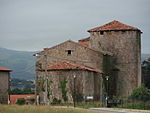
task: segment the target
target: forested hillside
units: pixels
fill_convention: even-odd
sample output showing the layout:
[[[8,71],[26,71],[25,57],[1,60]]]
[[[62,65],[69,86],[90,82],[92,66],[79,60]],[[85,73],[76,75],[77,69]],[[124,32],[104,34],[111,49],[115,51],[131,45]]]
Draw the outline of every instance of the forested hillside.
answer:
[[[0,48],[0,66],[3,66],[9,68],[13,70],[11,73],[12,78],[27,79],[27,80],[30,79],[34,79],[35,75],[35,57],[33,55],[34,52],[30,52],[20,51],[11,50],[3,48]]]

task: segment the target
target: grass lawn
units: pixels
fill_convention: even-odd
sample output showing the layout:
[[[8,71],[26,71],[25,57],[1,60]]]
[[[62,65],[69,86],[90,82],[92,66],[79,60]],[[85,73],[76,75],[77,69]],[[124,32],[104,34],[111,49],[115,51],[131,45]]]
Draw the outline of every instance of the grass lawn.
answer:
[[[20,106],[18,105],[0,105],[0,113],[103,113],[101,112],[96,112],[87,110],[75,108],[76,109],[72,108],[59,107],[53,106],[41,106],[25,105]]]

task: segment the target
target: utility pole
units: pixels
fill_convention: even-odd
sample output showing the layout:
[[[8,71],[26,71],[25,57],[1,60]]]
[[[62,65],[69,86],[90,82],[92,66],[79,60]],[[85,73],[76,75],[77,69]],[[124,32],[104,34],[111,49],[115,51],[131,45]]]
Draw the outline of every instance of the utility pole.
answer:
[[[106,107],[108,107],[108,103],[109,95],[109,85],[108,87],[109,83],[109,76],[107,74],[106,79],[107,83],[106,94]]]
[[[45,104],[48,105],[49,105],[48,98],[48,79],[47,66],[47,51],[45,55],[44,54],[45,62],[45,83],[46,81],[45,88]]]
[[[104,76],[100,74],[99,76],[100,84],[100,90],[99,99],[100,103],[103,102],[103,81],[102,76]],[[102,105],[103,105],[103,104],[102,103]]]
[[[74,109],[76,105],[76,103],[75,105],[76,95],[75,83],[76,75],[75,74],[73,75],[74,81],[74,100],[73,98],[74,105]]]
[[[39,95],[37,93],[37,89],[38,81],[37,83],[38,79],[38,76],[36,74],[35,81],[35,88],[36,100],[36,105],[39,105]],[[36,54],[35,54],[36,57],[40,55]]]

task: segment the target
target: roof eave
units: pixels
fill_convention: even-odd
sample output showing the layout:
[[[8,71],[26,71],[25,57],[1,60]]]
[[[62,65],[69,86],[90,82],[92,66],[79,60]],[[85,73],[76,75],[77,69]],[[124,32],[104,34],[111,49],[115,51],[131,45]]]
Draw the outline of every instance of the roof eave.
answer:
[[[90,33],[91,32],[99,32],[104,31],[104,32],[117,31],[139,31],[140,33],[144,33],[140,31],[142,30],[136,29],[120,29],[108,30],[91,30],[93,29],[86,31]]]
[[[103,73],[103,72],[95,70],[82,69],[78,68],[79,69],[47,69],[47,71],[69,71],[67,70],[71,71],[72,70],[76,71],[81,70],[93,72],[99,73]],[[42,70],[38,70],[41,71],[45,71],[43,68]]]
[[[2,72],[11,72],[13,70],[0,70]]]

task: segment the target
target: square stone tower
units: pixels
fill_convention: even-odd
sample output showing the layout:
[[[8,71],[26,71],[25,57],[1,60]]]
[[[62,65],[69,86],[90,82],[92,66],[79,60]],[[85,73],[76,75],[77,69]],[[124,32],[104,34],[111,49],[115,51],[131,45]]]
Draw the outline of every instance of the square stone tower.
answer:
[[[113,88],[109,87],[110,92],[112,93],[113,92],[114,93],[110,95],[119,96],[126,96],[132,93],[133,89],[137,87],[141,84],[141,33],[142,33],[138,28],[127,25],[115,20],[111,22],[102,26],[98,27],[88,30],[88,31],[90,34],[90,39],[89,46],[98,50],[102,50],[111,52],[112,54],[113,52],[112,63],[112,71],[110,75],[112,77],[116,79],[109,84],[114,87]]]
[[[0,67],[0,104],[9,104],[9,100],[10,100],[9,96],[10,86],[10,72],[13,70],[9,69],[8,69],[4,67]]]

